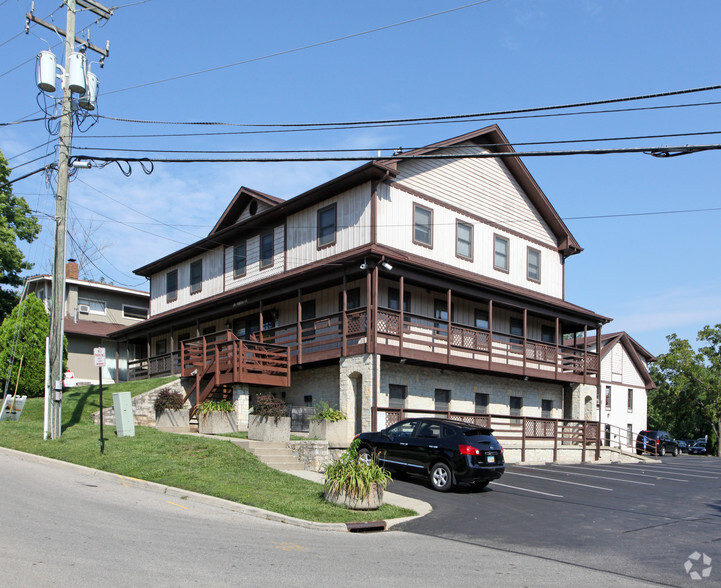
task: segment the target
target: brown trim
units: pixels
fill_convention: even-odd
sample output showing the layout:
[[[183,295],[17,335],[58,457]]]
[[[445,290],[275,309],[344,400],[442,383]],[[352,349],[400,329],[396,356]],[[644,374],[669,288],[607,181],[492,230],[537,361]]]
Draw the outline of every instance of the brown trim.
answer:
[[[283,272],[286,272],[288,268],[288,255],[287,257],[288,249],[288,230],[287,221],[283,223]]]
[[[521,238],[540,247],[556,252],[560,251],[559,247],[550,245],[530,236],[508,228],[500,224],[469,212],[459,207],[448,204],[448,203],[419,191],[405,186],[396,181],[386,183],[391,187],[407,193],[412,196],[425,200],[431,204],[439,206],[457,214],[459,214],[473,221]]]
[[[494,232],[493,239],[493,269],[510,275],[510,238],[504,236]],[[506,267],[504,268],[496,265],[496,244],[499,239],[506,241]]]
[[[433,210],[415,202],[413,203],[412,220],[412,242],[417,245],[431,249],[433,249],[433,216],[434,218]],[[429,238],[430,242],[428,243],[416,240],[416,209],[420,209],[430,213],[429,232]]]
[[[316,211],[316,245],[318,251],[332,246],[336,244],[337,240],[338,223],[337,210],[337,201],[321,208]],[[320,220],[321,214],[332,209],[334,214],[333,225],[333,238],[330,242],[322,244],[320,242],[320,235],[321,225]]]
[[[539,250],[529,246],[527,246],[527,252],[526,277],[528,281],[539,284],[541,283],[541,276],[542,266],[541,253]],[[536,252],[538,255],[538,279],[533,278],[529,275],[530,273],[530,258],[531,252]]]
[[[474,227],[472,223],[469,223],[457,218],[456,221],[456,229],[455,252],[455,256],[460,259],[473,262],[474,258]],[[459,241],[459,233],[458,231],[460,223],[470,228],[470,256],[466,256],[459,253],[458,249]]]

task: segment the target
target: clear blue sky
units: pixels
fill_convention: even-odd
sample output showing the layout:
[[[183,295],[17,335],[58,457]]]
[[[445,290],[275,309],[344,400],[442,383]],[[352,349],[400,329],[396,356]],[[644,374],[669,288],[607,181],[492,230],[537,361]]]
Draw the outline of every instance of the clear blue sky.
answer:
[[[555,105],[719,85],[721,3],[716,0],[633,2],[622,0],[493,0],[433,17],[265,59],[259,58],[332,40],[463,6],[463,0],[254,2],[120,1],[121,7],[104,27],[93,26],[91,40],[97,46],[111,40],[111,53],[103,69],[91,66],[100,79],[99,113],[104,116],[155,121],[217,121],[231,123],[315,123],[449,115]],[[661,159],[642,154],[524,158],[527,167],[585,250],[566,262],[566,300],[615,319],[605,331],[626,330],[654,355],[667,351],[665,336],[673,332],[692,341],[703,325],[720,323],[721,285],[718,238],[721,211],[661,213],[719,208],[720,151]],[[127,179],[114,164],[103,169],[81,170],[70,187],[71,215],[77,240],[85,229],[103,253],[96,263],[108,280],[145,289],[147,284],[131,271],[207,234],[241,184],[287,199],[360,164],[324,162],[300,163],[158,164],[149,176],[136,165]],[[368,155],[379,149],[421,146],[497,122],[518,151],[721,143],[721,105],[707,105],[583,115],[488,120],[380,128],[176,137],[126,137],[132,135],[262,130],[243,127],[194,127],[99,120],[90,130],[74,132],[75,153],[120,154],[119,149],[261,150],[360,148]],[[29,1],[0,0],[0,123],[39,116],[34,55],[59,41],[56,35],[37,26],[21,36]],[[0,128],[0,148],[20,176],[56,159],[51,146],[23,153],[51,140],[42,121]],[[588,111],[696,104],[721,101],[719,90],[583,110]],[[53,191],[39,175],[14,185],[35,210],[54,214]],[[43,216],[43,237],[24,250],[38,272],[51,272],[52,224]],[[683,136],[550,145],[546,142],[671,134]],[[38,0],[35,15],[45,19],[61,3]],[[157,84],[151,82],[240,62],[235,66]],[[52,17],[64,29],[64,9]],[[80,14],[79,29],[93,21]],[[47,158],[21,165],[48,152]]]

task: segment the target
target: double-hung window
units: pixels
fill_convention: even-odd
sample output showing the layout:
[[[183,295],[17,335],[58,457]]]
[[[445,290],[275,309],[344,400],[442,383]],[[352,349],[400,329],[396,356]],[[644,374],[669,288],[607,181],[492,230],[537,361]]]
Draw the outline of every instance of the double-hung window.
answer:
[[[319,248],[334,244],[336,240],[337,216],[337,208],[335,203],[319,210],[317,214],[317,245]]]
[[[414,231],[413,240],[414,243],[430,247],[432,247],[432,211],[419,205],[414,205],[413,214]]]
[[[400,292],[398,288],[388,287],[388,305],[390,309],[395,310],[400,310]],[[405,290],[403,296],[403,312],[410,312],[411,306],[411,292]]]
[[[233,275],[235,279],[243,276],[246,274],[247,258],[247,245],[245,242],[241,244],[235,245],[233,249]]]
[[[527,280],[535,282],[541,282],[541,256],[540,251],[529,247],[527,255]]]
[[[501,271],[508,272],[509,270],[509,240],[503,236],[496,235],[494,238],[494,268]]]
[[[202,287],[202,258],[191,263],[190,268],[190,293],[192,294],[201,291]]]
[[[461,258],[469,260],[473,259],[473,225],[461,221],[457,221],[456,228],[456,255]]]
[[[166,274],[166,301],[169,302],[177,300],[178,280],[178,274],[177,270],[172,270]]]
[[[274,261],[274,236],[272,231],[260,236],[260,268],[262,269],[267,268],[272,266]]]

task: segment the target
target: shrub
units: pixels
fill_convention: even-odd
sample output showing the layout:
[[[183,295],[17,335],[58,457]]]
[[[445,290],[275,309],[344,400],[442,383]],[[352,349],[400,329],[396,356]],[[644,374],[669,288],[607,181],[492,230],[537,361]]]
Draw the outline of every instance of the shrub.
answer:
[[[386,488],[391,479],[391,474],[384,468],[377,463],[377,455],[371,463],[363,463],[358,460],[358,448],[361,440],[355,439],[344,453],[334,462],[323,466],[325,480],[324,489],[331,494],[338,494],[343,491],[350,497],[365,500],[370,493],[374,483],[384,489]]]
[[[231,412],[235,409],[230,401],[224,399],[219,401],[211,400],[207,400],[198,405],[197,411],[202,417],[212,412]]]
[[[168,387],[161,389],[154,403],[154,409],[157,416],[165,410],[179,410],[183,408],[184,404],[184,398],[182,394]]]
[[[258,396],[256,403],[252,409],[251,413],[256,416],[272,418],[277,419],[287,416],[287,406],[285,402],[271,394],[266,394]]]
[[[346,420],[346,415],[341,410],[334,408],[326,401],[321,401],[317,406],[315,415],[312,420],[327,420],[333,422],[344,420]]]

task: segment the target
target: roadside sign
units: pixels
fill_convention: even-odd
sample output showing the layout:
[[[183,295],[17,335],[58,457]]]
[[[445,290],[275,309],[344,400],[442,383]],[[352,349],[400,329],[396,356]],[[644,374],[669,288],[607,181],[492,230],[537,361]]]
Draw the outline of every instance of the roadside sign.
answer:
[[[94,348],[94,365],[97,367],[104,367],[106,358],[105,351],[105,347]]]

